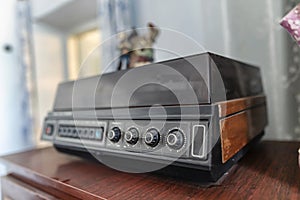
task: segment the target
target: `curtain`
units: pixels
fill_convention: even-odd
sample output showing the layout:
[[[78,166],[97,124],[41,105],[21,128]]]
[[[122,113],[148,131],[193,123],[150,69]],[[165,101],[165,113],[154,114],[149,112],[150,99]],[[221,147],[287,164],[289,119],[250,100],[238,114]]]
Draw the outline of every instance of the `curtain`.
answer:
[[[19,88],[20,86],[22,92],[21,97],[21,109],[22,129],[22,133],[23,139],[25,143],[29,144],[33,143],[34,136],[41,131],[37,129],[38,115],[37,85],[36,80],[35,65],[34,67],[33,58],[34,54],[32,44],[32,34],[31,9],[29,1],[17,1],[17,22],[19,29],[19,46],[20,44],[19,53],[19,64],[20,70],[19,77],[20,83]]]
[[[117,61],[115,60],[119,54],[117,47],[118,43],[118,38],[114,35],[122,31],[125,31],[130,29],[132,25],[132,18],[130,14],[130,5],[129,0],[98,0],[99,10],[100,28],[102,36],[102,40],[103,42],[99,48],[103,49],[102,50],[102,57],[101,55],[102,60],[102,64],[104,72],[108,72],[115,71],[117,67]]]

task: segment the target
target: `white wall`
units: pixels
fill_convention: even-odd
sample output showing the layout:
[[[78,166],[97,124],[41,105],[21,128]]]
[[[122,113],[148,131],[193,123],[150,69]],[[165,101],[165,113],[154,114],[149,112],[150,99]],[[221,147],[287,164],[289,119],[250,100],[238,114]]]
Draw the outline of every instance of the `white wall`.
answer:
[[[42,130],[43,121],[48,112],[52,110],[56,91],[58,83],[64,80],[67,75],[65,66],[67,58],[63,57],[66,56],[64,50],[66,47],[65,33],[44,24],[38,23],[36,19],[40,18],[52,12],[68,3],[73,0],[31,0],[32,6],[33,28],[33,34],[34,54],[36,68],[37,86],[38,103],[37,107],[39,115],[37,124],[39,132],[35,134],[37,143],[40,145],[46,144],[40,141],[40,134]]]
[[[79,23],[74,25],[73,16],[82,19],[82,13],[77,2],[84,4],[82,0],[32,0],[33,19],[34,25],[33,30],[34,46],[36,67],[39,104],[38,106],[39,112],[39,121],[40,131],[44,119],[47,115],[48,112],[52,110],[55,98],[55,94],[58,84],[63,81],[68,79],[68,64],[67,39],[70,34],[87,30],[98,25],[96,19],[93,19],[83,24]],[[70,30],[65,28],[61,29],[60,26],[55,26],[55,23],[50,25],[47,22],[49,18],[53,20],[58,24],[63,23],[67,25],[63,27],[69,27],[69,22],[72,21],[74,26]],[[37,141],[41,144],[45,144],[40,142],[40,133],[37,133]],[[57,17],[57,10],[59,10],[59,13]],[[64,18],[60,17],[61,15],[65,16]],[[77,6],[73,7],[75,3]],[[85,12],[89,12],[87,9]]]
[[[35,24],[33,28],[34,47],[35,53],[35,59],[37,79],[38,99],[39,103],[38,107],[39,111],[39,117],[40,121],[38,123],[41,129],[44,118],[47,114],[52,108],[58,83],[64,80],[64,66],[63,41],[64,35],[57,31],[43,25]],[[38,141],[41,133],[37,133]]]
[[[208,1],[202,0],[191,0],[187,1],[177,0],[166,0],[162,1],[154,0],[132,0],[133,8],[136,12],[133,17],[136,27],[145,27],[148,22],[152,22],[163,29],[162,34],[158,37],[157,45],[172,50],[177,49],[175,50],[182,53],[182,55],[188,55],[207,50],[224,53],[226,46],[226,39],[223,33],[224,28],[223,17],[223,2],[212,0]],[[164,60],[172,57],[162,56],[158,54],[157,60]],[[195,41],[203,47],[197,48],[191,44]],[[168,30],[166,35],[164,29],[174,30],[173,36]],[[184,35],[179,38],[179,33]]]

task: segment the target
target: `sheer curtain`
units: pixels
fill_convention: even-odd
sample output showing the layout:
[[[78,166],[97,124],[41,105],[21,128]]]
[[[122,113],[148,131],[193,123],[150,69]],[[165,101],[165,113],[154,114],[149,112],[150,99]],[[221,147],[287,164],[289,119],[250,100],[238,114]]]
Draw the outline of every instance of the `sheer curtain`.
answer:
[[[117,47],[118,42],[116,37],[112,37],[119,32],[129,30],[132,26],[132,20],[131,11],[132,11],[131,7],[130,0],[98,0],[99,10],[100,28],[102,36],[102,43],[100,48],[102,49],[102,65],[105,72],[114,71],[117,66],[116,63],[111,63],[119,54]]]
[[[0,52],[0,58],[1,62],[0,69],[0,125],[1,129],[0,134],[0,155],[22,150],[33,145],[32,123],[32,119],[30,115],[31,109],[29,93],[30,93],[28,86],[29,79],[28,74],[31,66],[29,62],[30,58],[30,53],[25,53],[28,40],[27,30],[28,12],[29,3],[25,1],[7,0],[0,3],[0,43],[1,47]]]

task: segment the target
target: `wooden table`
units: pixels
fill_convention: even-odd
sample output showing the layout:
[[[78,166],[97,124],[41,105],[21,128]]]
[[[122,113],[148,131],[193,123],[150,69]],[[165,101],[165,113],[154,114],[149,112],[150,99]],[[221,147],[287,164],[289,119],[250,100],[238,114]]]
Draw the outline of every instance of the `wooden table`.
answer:
[[[7,156],[1,158],[1,162],[6,164],[10,174],[2,178],[2,192],[4,196],[13,199],[128,199],[220,199],[300,199],[300,171],[297,160],[297,150],[300,146],[300,143],[294,142],[276,142],[266,141],[260,143],[247,154],[227,176],[221,185],[213,186],[206,188],[193,183],[173,179],[151,174],[131,174],[119,172],[95,162],[81,159],[77,157],[56,152],[54,148],[44,148]]]

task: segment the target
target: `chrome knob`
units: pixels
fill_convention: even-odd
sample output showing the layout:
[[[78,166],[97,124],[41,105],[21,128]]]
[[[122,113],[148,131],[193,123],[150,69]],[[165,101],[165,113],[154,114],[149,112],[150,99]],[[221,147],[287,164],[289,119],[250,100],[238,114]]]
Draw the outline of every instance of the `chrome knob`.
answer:
[[[125,134],[125,141],[130,144],[133,145],[137,143],[139,138],[139,133],[137,129],[135,128],[130,128]]]
[[[160,136],[159,132],[155,129],[151,129],[147,131],[145,135],[145,143],[149,146],[153,147],[157,146],[160,140]]]
[[[120,128],[116,127],[113,128],[109,131],[107,136],[110,141],[115,143],[119,141],[121,137],[121,132]]]
[[[176,149],[177,150],[181,148],[184,144],[184,135],[180,130],[176,129],[175,129],[171,131],[167,134],[167,136],[166,141],[168,146],[173,149]]]

